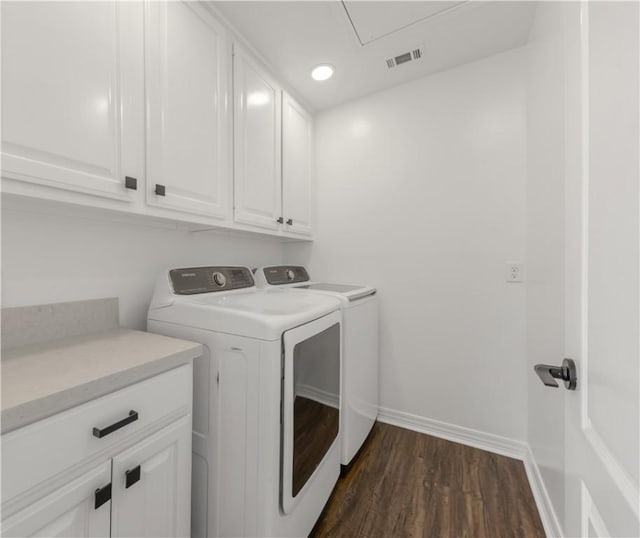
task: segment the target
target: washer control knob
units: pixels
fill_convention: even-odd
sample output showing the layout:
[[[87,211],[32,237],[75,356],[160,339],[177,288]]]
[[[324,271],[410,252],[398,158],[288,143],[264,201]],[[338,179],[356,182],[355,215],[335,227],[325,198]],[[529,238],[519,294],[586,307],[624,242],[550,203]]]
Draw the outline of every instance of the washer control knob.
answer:
[[[291,269],[287,269],[286,272],[286,276],[289,281],[291,281],[295,279],[295,272]]]
[[[224,274],[220,272],[216,272],[214,273],[213,274],[213,280],[215,284],[222,287],[226,285],[226,278]]]

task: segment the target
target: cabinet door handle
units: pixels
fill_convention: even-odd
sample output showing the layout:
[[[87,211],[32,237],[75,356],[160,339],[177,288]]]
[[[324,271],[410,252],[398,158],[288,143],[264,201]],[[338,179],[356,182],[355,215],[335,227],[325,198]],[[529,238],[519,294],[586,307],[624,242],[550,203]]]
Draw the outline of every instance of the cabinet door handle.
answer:
[[[282,216],[276,219],[277,223],[281,224],[285,221],[284,220]]]
[[[287,225],[291,225],[293,224],[293,220],[291,218],[287,220],[286,223]]]
[[[155,189],[155,191],[154,191],[157,196],[165,196],[166,194],[166,190],[165,186],[160,184],[156,184]]]
[[[117,430],[129,424],[138,420],[139,416],[137,412],[133,410],[130,410],[129,415],[125,418],[113,424],[102,429],[95,427],[93,429],[93,435],[98,438],[101,438],[112,433]]]
[[[125,474],[125,490],[131,486],[139,481],[141,477],[141,469],[140,464],[134,468],[126,471]]]
[[[137,190],[137,178],[136,178],[129,176],[125,176],[125,188],[133,190]]]
[[[101,488],[95,489],[95,497],[94,508],[97,509],[104,504],[110,500],[111,500],[111,494],[112,486],[110,482],[109,484]]]

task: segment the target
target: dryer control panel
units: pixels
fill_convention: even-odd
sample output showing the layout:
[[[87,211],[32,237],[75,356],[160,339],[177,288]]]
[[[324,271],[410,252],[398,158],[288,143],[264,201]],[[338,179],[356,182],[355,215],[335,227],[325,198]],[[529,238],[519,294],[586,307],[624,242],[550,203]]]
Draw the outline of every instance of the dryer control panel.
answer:
[[[172,285],[173,293],[180,295],[186,295],[224,291],[246,288],[254,286],[253,276],[250,269],[246,267],[218,266],[211,267],[201,267],[174,269],[169,272],[169,277]]]
[[[309,275],[304,266],[273,266],[263,268],[265,278],[268,284],[273,285],[291,284],[295,283],[306,282],[310,280]]]

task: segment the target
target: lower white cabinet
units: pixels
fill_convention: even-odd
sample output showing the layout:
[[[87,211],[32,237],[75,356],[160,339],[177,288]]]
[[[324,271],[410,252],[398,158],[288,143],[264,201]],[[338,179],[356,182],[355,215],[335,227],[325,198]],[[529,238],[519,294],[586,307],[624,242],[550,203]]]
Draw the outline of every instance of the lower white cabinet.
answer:
[[[55,490],[44,498],[37,501],[5,520],[2,526],[2,536],[47,537],[108,537],[110,533],[110,500],[96,508],[95,504],[96,491],[108,485],[111,480],[111,462],[105,462],[71,482]]]
[[[192,394],[192,364],[187,364],[58,414],[2,435],[2,536],[79,537],[185,537],[190,535]]]
[[[113,458],[112,491],[112,508],[111,537],[161,537],[188,536],[190,531],[190,501],[191,449],[189,441],[191,433],[191,422],[187,416]]]

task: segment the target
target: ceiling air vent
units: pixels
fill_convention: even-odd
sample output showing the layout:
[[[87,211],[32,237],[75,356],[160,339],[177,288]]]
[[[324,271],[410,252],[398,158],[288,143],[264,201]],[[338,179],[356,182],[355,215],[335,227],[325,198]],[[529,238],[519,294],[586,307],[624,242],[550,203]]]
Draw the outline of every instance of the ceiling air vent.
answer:
[[[387,67],[391,69],[402,64],[421,59],[424,53],[424,47],[422,46],[409,51],[408,51],[393,57],[386,60]]]

